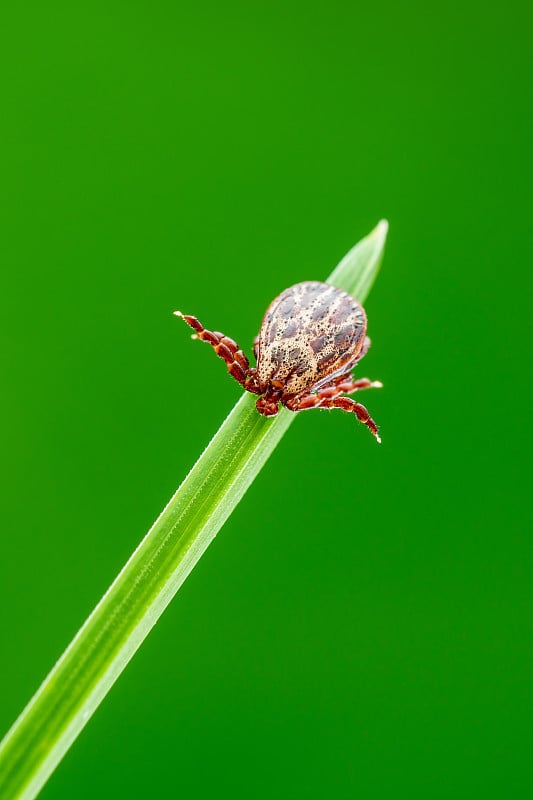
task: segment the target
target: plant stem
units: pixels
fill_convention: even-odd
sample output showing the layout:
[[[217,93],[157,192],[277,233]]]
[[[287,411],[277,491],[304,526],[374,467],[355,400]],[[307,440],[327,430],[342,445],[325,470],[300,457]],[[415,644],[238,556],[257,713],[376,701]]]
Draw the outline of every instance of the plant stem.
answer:
[[[0,799],[7,800],[34,798],[141,644],[244,494],[295,417],[283,408],[275,419],[260,417],[255,408],[255,398],[245,392],[177,491],[0,745]],[[351,250],[331,275],[329,282],[364,301],[379,268],[386,240],[387,223],[383,220],[370,234]]]

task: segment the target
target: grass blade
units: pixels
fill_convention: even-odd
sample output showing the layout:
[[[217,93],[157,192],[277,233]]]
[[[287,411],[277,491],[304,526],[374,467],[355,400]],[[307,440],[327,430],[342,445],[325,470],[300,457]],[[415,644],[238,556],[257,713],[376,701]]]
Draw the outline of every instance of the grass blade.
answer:
[[[141,644],[256,476],[295,417],[283,408],[275,419],[262,418],[255,409],[255,398],[245,392],[177,491],[0,745],[0,797],[4,800],[17,800],[34,798]],[[388,224],[384,220],[349,252],[327,280],[364,302],[381,264]]]

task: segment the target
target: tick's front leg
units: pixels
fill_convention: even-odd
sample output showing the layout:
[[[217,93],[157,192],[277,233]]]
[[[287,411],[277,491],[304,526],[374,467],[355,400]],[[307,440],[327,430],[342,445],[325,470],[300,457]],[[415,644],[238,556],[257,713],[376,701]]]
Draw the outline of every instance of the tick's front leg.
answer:
[[[207,330],[196,317],[183,314],[176,310],[175,315],[181,317],[195,332],[192,338],[197,338],[207,342],[212,346],[218,356],[226,362],[228,370],[232,377],[248,391],[256,394],[260,393],[257,381],[255,368],[251,368],[247,357],[234,340],[220,332]]]
[[[338,397],[333,399],[326,398],[322,399],[319,406],[321,408],[339,408],[348,412],[354,413],[361,422],[366,425],[376,438],[379,444],[381,440],[378,433],[378,428],[365,406],[348,397]]]
[[[378,428],[376,424],[369,414],[366,408],[361,404],[348,397],[325,397],[321,395],[320,390],[316,393],[290,399],[285,404],[288,409],[295,412],[298,412],[315,408],[339,408],[348,412],[354,413],[361,422],[366,425],[376,438],[378,442],[381,442],[378,432]]]

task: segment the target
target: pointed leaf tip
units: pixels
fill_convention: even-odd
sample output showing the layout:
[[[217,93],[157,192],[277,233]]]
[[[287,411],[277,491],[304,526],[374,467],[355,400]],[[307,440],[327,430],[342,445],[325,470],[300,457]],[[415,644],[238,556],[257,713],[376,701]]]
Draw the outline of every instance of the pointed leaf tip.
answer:
[[[356,244],[344,257],[329,277],[328,282],[348,292],[360,302],[364,302],[377,275],[382,261],[388,229],[388,223],[387,219],[382,219],[370,233]]]

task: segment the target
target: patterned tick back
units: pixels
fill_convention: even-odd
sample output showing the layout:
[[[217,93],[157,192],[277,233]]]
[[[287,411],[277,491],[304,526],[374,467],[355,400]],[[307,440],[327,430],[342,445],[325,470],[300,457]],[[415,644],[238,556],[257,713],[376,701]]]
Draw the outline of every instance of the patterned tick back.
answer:
[[[319,387],[336,377],[347,372],[354,363],[363,346],[367,325],[366,315],[361,305],[347,293],[331,285],[319,282],[304,282],[284,290],[269,306],[265,314],[258,339],[257,374],[260,391],[265,391],[269,385],[279,386],[285,399]]]
[[[221,332],[206,329],[196,317],[176,312],[194,331],[194,337],[206,341],[226,364],[229,373],[246,391],[259,396],[256,401],[256,409],[264,418],[278,415],[280,404],[293,413],[315,408],[330,409],[336,408],[352,413],[369,429],[379,442],[378,427],[364,406],[346,395],[365,389],[382,387],[381,382],[355,377],[350,371],[366,354],[370,346],[370,340],[366,335],[367,322],[364,310],[356,300],[346,293],[328,284],[317,282],[302,282],[282,292],[267,308],[254,349],[257,359],[257,366],[251,366],[247,356],[234,340]]]

